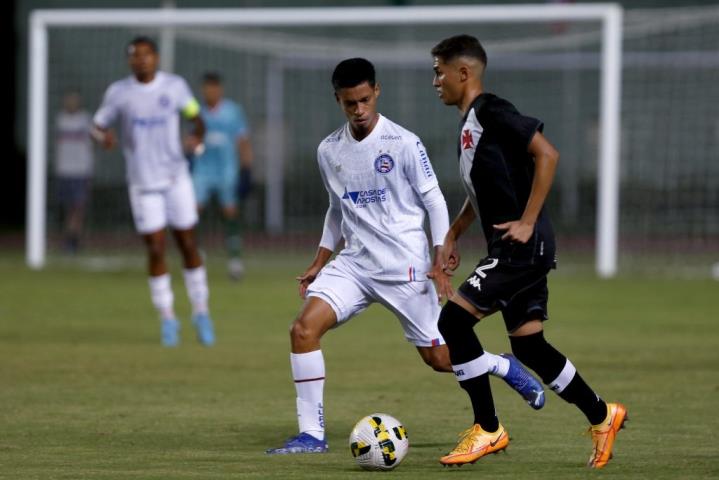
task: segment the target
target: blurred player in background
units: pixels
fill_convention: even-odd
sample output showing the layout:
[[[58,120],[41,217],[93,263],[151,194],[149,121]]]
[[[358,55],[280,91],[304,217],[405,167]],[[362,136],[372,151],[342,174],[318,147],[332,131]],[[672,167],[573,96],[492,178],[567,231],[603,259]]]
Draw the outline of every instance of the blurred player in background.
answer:
[[[83,227],[85,212],[90,190],[94,167],[94,159],[92,142],[89,134],[92,126],[91,115],[83,109],[80,94],[76,91],[69,91],[63,96],[62,109],[57,115],[55,121],[55,171],[57,192],[61,210],[63,229],[63,249],[69,253],[76,253],[80,246],[80,240]]]
[[[192,174],[199,209],[201,214],[214,192],[221,206],[226,249],[229,257],[228,264],[228,272],[231,278],[239,280],[245,271],[240,256],[241,242],[238,204],[240,171],[248,176],[253,160],[253,152],[249,137],[249,129],[243,109],[240,105],[225,97],[221,77],[217,72],[207,72],[203,77],[202,87],[203,101],[201,113],[206,129],[204,142],[205,149],[203,154],[193,159]]]
[[[325,370],[320,340],[327,331],[346,322],[373,303],[380,303],[396,315],[408,341],[415,345],[422,359],[436,371],[452,372],[447,349],[436,325],[440,309],[437,291],[430,278],[436,282],[441,299],[452,289],[443,265],[437,264],[438,252],[449,226],[446,203],[421,140],[415,135],[377,112],[376,105],[380,92],[373,65],[363,58],[352,58],[339,63],[333,72],[332,79],[336,99],[347,119],[346,123],[322,141],[318,149],[319,170],[329,195],[329,204],[319,248],[311,265],[298,279],[300,295],[307,300],[291,328],[291,367],[297,394],[297,412],[300,434],[289,439],[282,447],[268,450],[269,454],[322,453],[328,449],[324,436],[323,393]],[[487,354],[494,373],[503,378],[536,409],[544,404],[543,388],[514,358]],[[431,261],[424,224],[428,215],[436,262]],[[344,238],[344,247],[330,263],[332,254]]]
[[[208,346],[214,344],[214,331],[208,308],[209,292],[206,271],[196,244],[194,229],[198,219],[195,197],[187,161],[183,155],[180,134],[180,114],[193,122],[194,130],[191,140],[193,148],[199,153],[201,149],[205,128],[200,115],[200,107],[184,79],[179,76],[157,70],[159,56],[154,41],[146,37],[137,37],[127,46],[127,55],[132,75],[110,85],[94,118],[93,136],[106,148],[113,148],[116,138],[109,128],[118,118],[122,128],[122,147],[126,162],[130,203],[136,229],[142,237],[147,248],[151,299],[161,318],[161,341],[164,346],[176,346],[179,342],[179,325],[174,310],[174,298],[165,257],[166,227],[170,227],[183,257],[185,286],[192,305],[194,324],[199,342]]]
[[[463,116],[458,142],[460,176],[468,197],[448,232],[440,256],[451,271],[459,266],[457,240],[476,218],[480,218],[488,246],[488,256],[482,260],[443,308],[439,321],[439,328],[448,345],[452,365],[460,386],[469,394],[474,414],[474,425],[464,432],[458,445],[439,461],[446,465],[460,465],[474,462],[483,456],[506,448],[510,437],[497,419],[489,383],[486,355],[473,329],[476,323],[486,316],[501,310],[513,351],[517,358],[537,373],[548,386],[564,400],[577,406],[589,421],[594,447],[587,466],[603,468],[611,457],[614,438],[626,419],[626,407],[617,403],[605,403],[587,384],[570,361],[545,340],[542,322],[548,319],[547,304],[548,300],[547,273],[556,266],[554,232],[547,213],[543,206],[553,180],[559,154],[542,134],[543,122],[520,114],[511,103],[483,90],[483,76],[487,63],[486,53],[477,39],[466,34],[444,39],[432,49],[435,74],[433,84],[444,104],[458,107]]]

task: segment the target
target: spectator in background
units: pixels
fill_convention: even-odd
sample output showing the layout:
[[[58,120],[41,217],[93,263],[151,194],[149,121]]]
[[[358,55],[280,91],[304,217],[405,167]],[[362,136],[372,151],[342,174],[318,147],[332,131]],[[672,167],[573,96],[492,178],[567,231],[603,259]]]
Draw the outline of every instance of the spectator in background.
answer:
[[[55,172],[58,197],[61,211],[63,238],[63,248],[70,253],[76,253],[80,246],[80,240],[83,228],[84,218],[94,167],[93,147],[90,135],[91,123],[91,118],[89,113],[83,109],[80,95],[77,91],[69,90],[64,94],[62,102],[62,109],[57,115],[55,121]]]

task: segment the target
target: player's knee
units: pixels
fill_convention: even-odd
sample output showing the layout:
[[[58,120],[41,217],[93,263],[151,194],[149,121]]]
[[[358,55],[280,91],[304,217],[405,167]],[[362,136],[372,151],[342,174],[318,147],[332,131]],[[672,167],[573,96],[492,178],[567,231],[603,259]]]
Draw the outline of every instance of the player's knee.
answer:
[[[460,339],[471,331],[476,322],[475,318],[460,306],[453,302],[447,302],[440,313],[438,324],[438,329],[448,344],[452,344],[455,340]]]
[[[303,321],[303,317],[298,317],[292,324],[290,328],[290,336],[292,343],[298,345],[318,341],[321,336],[318,331],[307,322]]]

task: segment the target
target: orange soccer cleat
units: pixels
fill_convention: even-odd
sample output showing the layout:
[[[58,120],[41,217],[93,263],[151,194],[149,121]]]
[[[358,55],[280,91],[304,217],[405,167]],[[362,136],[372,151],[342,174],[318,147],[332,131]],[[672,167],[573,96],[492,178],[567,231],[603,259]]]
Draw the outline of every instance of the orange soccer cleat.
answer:
[[[488,454],[493,454],[503,450],[508,446],[509,440],[508,434],[501,424],[496,432],[490,433],[483,430],[480,425],[476,424],[469,429],[460,434],[460,439],[456,447],[444,457],[440,458],[440,463],[446,466],[456,465],[460,466],[467,463],[474,463],[482,457]]]
[[[624,405],[617,403],[607,403],[608,414],[606,418],[601,424],[590,427],[590,431],[594,445],[592,453],[587,465],[588,467],[599,469],[604,467],[612,457],[612,451],[617,432],[624,427],[624,424],[628,419],[627,411]]]

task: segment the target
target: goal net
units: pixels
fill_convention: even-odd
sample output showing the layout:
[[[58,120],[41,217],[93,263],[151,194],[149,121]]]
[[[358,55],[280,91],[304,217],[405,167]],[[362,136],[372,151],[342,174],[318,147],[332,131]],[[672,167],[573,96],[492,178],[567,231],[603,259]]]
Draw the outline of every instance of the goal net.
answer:
[[[226,96],[242,104],[248,117],[255,154],[254,188],[241,205],[249,245],[313,248],[319,236],[327,200],[314,158],[318,142],[345,120],[333,99],[329,77],[336,62],[360,55],[375,63],[382,92],[378,110],[423,138],[453,215],[465,197],[457,178],[456,144],[458,112],[441,104],[432,87],[430,48],[442,38],[462,32],[478,36],[489,52],[486,89],[511,100],[521,112],[543,119],[547,136],[561,152],[558,176],[548,204],[559,236],[560,261],[585,263],[595,256],[598,273],[609,277],[619,268],[670,266],[679,261],[689,269],[686,253],[698,256],[696,268],[708,268],[719,231],[717,208],[719,121],[712,108],[719,94],[718,64],[719,8],[624,12],[612,5],[540,5],[527,7],[442,7],[130,11],[39,11],[33,17],[29,137],[31,156],[28,249],[28,264],[38,267],[61,248],[61,210],[53,168],[55,116],[61,106],[63,93],[71,89],[79,91],[86,109],[93,114],[107,85],[129,74],[123,48],[133,35],[150,35],[160,42],[163,65],[186,78],[199,98],[200,76],[207,70],[223,74]],[[95,150],[95,168],[82,241],[87,251],[112,256],[134,242],[121,153]],[[202,225],[203,240],[210,245],[220,228],[216,214]],[[626,37],[620,51],[622,26]]]

